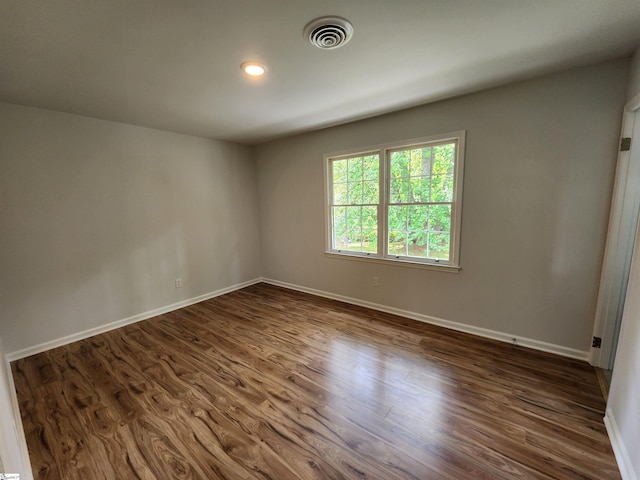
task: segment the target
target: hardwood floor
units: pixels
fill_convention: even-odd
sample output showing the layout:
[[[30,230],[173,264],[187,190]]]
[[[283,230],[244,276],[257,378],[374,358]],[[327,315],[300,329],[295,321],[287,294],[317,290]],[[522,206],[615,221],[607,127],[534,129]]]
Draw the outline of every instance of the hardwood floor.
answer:
[[[202,303],[14,362],[12,366],[34,474],[37,479],[422,479],[620,479],[602,419],[605,406],[593,368],[580,362],[443,329],[403,318],[263,284],[258,284]]]

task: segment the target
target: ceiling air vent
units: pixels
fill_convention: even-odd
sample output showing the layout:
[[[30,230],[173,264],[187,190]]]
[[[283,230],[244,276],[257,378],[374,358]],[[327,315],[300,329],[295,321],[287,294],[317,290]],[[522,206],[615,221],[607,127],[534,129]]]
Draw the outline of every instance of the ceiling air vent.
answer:
[[[340,17],[327,16],[315,19],[306,25],[303,32],[304,37],[308,39],[311,44],[321,49],[334,49],[342,46],[350,40],[353,34],[353,27],[351,23],[345,19]]]

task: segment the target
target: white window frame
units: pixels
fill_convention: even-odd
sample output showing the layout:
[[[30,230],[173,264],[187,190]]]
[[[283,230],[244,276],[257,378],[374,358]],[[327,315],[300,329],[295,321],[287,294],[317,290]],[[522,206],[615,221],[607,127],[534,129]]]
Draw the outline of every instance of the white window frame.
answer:
[[[325,254],[330,257],[407,266],[453,272],[460,271],[460,239],[462,215],[462,206],[466,131],[458,131],[406,140],[333,153],[324,155],[325,189]],[[448,260],[441,260],[388,254],[388,211],[390,196],[390,183],[389,179],[390,163],[390,152],[430,144],[437,144],[456,142],[456,154],[454,166],[453,192],[451,206],[451,248]],[[332,248],[332,217],[333,192],[332,161],[346,158],[379,154],[380,167],[378,217],[378,254],[371,253],[337,250]]]

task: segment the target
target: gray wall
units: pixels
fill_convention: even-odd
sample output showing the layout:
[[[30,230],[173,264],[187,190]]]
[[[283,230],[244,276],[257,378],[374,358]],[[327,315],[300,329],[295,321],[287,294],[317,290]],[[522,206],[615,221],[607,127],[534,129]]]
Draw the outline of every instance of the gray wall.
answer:
[[[426,315],[584,351],[589,350],[616,157],[622,107],[626,96],[628,62],[616,61],[528,81],[258,146],[257,156],[263,268],[264,277]],[[462,272],[456,274],[325,257],[323,154],[461,129],[467,130],[461,248]],[[371,276],[380,277],[381,287],[371,286]]]
[[[635,52],[631,59],[630,72],[628,92],[628,98],[629,100],[640,93],[640,46]]]
[[[13,352],[260,277],[259,239],[254,159],[250,147],[66,114],[0,103],[0,204],[2,211],[0,226],[0,333],[6,353]],[[175,289],[175,278],[183,278],[183,288]]]

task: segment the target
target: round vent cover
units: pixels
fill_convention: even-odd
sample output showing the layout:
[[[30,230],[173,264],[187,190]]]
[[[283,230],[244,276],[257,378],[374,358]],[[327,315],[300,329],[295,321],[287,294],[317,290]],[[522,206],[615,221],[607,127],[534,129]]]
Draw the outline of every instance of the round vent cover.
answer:
[[[317,18],[306,25],[303,32],[304,37],[308,39],[311,44],[321,49],[334,49],[342,46],[350,40],[353,34],[353,27],[351,23],[344,18],[331,16]]]

